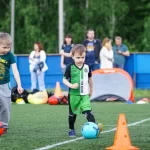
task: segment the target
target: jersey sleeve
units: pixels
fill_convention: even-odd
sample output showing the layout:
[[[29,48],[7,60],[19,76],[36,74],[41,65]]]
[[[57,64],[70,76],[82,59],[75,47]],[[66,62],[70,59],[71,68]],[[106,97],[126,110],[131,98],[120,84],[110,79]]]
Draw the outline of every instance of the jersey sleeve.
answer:
[[[16,63],[15,57],[10,51],[10,64]]]
[[[71,75],[71,65],[68,65],[65,72],[64,77],[66,79],[70,79]]]
[[[89,71],[88,76],[90,79],[92,76],[92,71],[91,67],[89,67]]]

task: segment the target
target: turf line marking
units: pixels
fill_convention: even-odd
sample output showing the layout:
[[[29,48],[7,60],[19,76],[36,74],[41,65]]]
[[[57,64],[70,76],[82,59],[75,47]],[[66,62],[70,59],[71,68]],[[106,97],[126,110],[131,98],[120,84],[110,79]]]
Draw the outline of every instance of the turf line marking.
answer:
[[[58,146],[66,144],[77,141],[83,139],[83,137],[78,137],[80,138],[74,138],[76,139],[69,140],[62,142],[61,142],[54,144],[39,148],[35,149],[36,150],[47,150]],[[148,121],[150,121],[150,118],[149,118],[147,119],[146,119],[136,122],[129,124],[128,123],[128,127],[134,126],[142,123]],[[105,131],[104,131],[100,134],[108,133],[116,130],[116,128],[113,128],[113,129]]]

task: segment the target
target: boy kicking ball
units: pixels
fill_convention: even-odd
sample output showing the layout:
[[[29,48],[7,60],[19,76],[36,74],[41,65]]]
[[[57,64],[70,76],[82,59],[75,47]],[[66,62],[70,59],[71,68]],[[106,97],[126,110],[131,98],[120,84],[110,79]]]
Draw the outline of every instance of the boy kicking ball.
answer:
[[[81,113],[85,115],[88,122],[94,122],[95,124],[95,119],[93,113],[92,115],[92,110],[90,100],[89,98],[92,94],[93,87],[92,74],[90,69],[88,65],[84,64],[86,54],[86,50],[84,46],[80,44],[76,44],[72,49],[72,57],[74,61],[74,63],[69,65],[66,70],[64,75],[63,82],[65,85],[69,87],[68,104],[69,102],[69,116],[68,120],[69,124],[69,131],[68,133],[69,137],[76,137],[76,133],[74,127],[75,122],[76,120],[77,114],[81,114]]]

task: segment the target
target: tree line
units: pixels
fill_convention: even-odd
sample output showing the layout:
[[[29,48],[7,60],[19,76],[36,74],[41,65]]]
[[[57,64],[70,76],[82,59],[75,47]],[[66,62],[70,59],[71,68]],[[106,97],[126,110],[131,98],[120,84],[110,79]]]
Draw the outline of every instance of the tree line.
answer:
[[[86,33],[87,29],[94,29],[96,33],[96,37],[102,40],[105,36],[113,39],[117,35],[122,36],[124,44],[128,45],[130,51],[143,52],[150,52],[150,13],[150,0],[137,0],[139,1],[131,0],[64,0],[64,34],[68,33],[72,34],[75,43],[82,43],[86,37]],[[58,0],[16,0],[15,3],[15,54],[26,54],[30,53],[33,48],[33,44],[36,40],[42,42],[47,53],[58,53]],[[11,0],[0,0],[0,31],[9,32],[10,34],[11,16]]]

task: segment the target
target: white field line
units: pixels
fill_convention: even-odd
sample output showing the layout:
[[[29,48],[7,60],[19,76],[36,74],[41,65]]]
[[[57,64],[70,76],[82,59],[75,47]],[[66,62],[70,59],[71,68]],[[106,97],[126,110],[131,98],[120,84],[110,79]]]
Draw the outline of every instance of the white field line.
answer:
[[[47,150],[58,146],[66,144],[77,141],[83,139],[83,137],[78,137],[80,138],[74,138],[76,139],[68,140],[63,142],[55,143],[57,144],[47,145],[47,146],[35,149],[36,150]],[[135,126],[144,122],[149,121],[150,121],[150,118],[149,118],[147,119],[146,119],[136,122],[129,124],[128,123],[128,127]],[[116,128],[113,128],[113,129],[101,132],[101,134],[108,133],[116,130]]]

